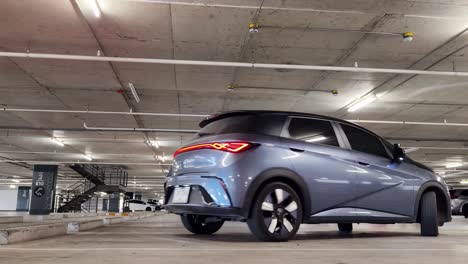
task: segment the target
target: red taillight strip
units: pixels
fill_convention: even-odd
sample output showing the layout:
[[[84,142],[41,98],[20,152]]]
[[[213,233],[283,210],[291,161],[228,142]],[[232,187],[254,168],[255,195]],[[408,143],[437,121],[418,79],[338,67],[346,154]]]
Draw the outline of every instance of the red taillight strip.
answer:
[[[229,143],[232,144],[237,144],[240,146],[236,148],[235,149],[227,147],[226,149],[229,151],[234,152],[240,152],[242,150],[251,146],[251,144],[247,143]]]
[[[178,154],[189,151],[201,149],[212,149],[231,152],[233,153],[237,153],[247,149],[251,147],[252,145],[251,143],[245,142],[217,142],[213,143],[207,143],[194,145],[185,147],[180,149],[175,152],[173,156],[176,157]]]

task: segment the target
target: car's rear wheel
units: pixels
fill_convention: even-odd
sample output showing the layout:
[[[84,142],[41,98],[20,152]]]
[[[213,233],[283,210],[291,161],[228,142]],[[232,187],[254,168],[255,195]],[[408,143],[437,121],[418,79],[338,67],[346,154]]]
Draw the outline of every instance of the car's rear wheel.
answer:
[[[439,232],[438,231],[438,215],[436,195],[435,192],[430,191],[423,194],[421,198],[420,211],[420,216],[421,236],[438,236]]]
[[[148,207],[144,210],[147,211],[152,211],[152,208],[150,207]]]
[[[467,217],[468,219],[468,204],[464,204],[466,205],[463,205],[462,209],[462,213],[466,219]]]
[[[187,214],[183,214],[185,215],[181,215],[181,220],[185,228],[189,231],[195,234],[200,234],[205,235],[212,234],[216,232],[223,226],[224,222],[223,220],[215,221],[209,221],[209,216],[199,215]]]
[[[345,234],[351,234],[353,230],[353,226],[352,223],[338,223],[338,228],[340,233]]]
[[[264,241],[270,241],[274,242],[287,241],[295,235],[302,221],[302,205],[298,195],[289,185],[279,182],[274,182],[262,187],[255,200],[252,207],[250,216],[247,220],[248,227],[254,236],[258,239]]]

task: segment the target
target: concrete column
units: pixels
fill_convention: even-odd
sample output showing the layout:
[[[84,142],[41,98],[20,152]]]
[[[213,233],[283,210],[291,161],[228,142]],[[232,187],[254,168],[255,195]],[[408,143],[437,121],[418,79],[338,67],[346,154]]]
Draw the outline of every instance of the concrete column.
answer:
[[[16,211],[22,211],[26,212],[29,211],[30,193],[31,187],[29,186],[19,186],[18,189],[17,200],[17,204]]]
[[[53,207],[55,193],[57,173],[58,165],[34,165],[31,200],[30,211],[29,211],[31,215],[48,215]]]
[[[102,202],[102,211],[103,211],[107,212],[108,208],[108,199],[103,199]]]
[[[109,202],[108,211],[111,212],[119,212],[120,198],[120,193],[116,192],[109,194]]]

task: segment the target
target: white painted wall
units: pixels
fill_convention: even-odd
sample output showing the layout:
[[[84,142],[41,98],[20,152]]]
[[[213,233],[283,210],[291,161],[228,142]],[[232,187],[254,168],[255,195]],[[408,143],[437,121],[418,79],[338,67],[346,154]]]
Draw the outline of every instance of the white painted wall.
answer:
[[[16,189],[12,190],[0,190],[0,211],[5,210],[9,210],[16,211],[17,201],[18,190]]]

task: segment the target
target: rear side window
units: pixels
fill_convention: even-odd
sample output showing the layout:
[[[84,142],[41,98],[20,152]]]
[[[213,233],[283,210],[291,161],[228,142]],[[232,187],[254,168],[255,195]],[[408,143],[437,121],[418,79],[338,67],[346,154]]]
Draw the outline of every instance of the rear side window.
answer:
[[[337,138],[333,128],[329,121],[305,118],[292,118],[288,129],[290,137],[294,139],[301,140],[307,142],[327,145],[334,146],[339,146]]]
[[[388,158],[388,155],[382,143],[379,138],[367,132],[357,128],[342,124],[341,125],[347,137],[352,149],[358,151],[374,155],[382,156],[383,157]]]

